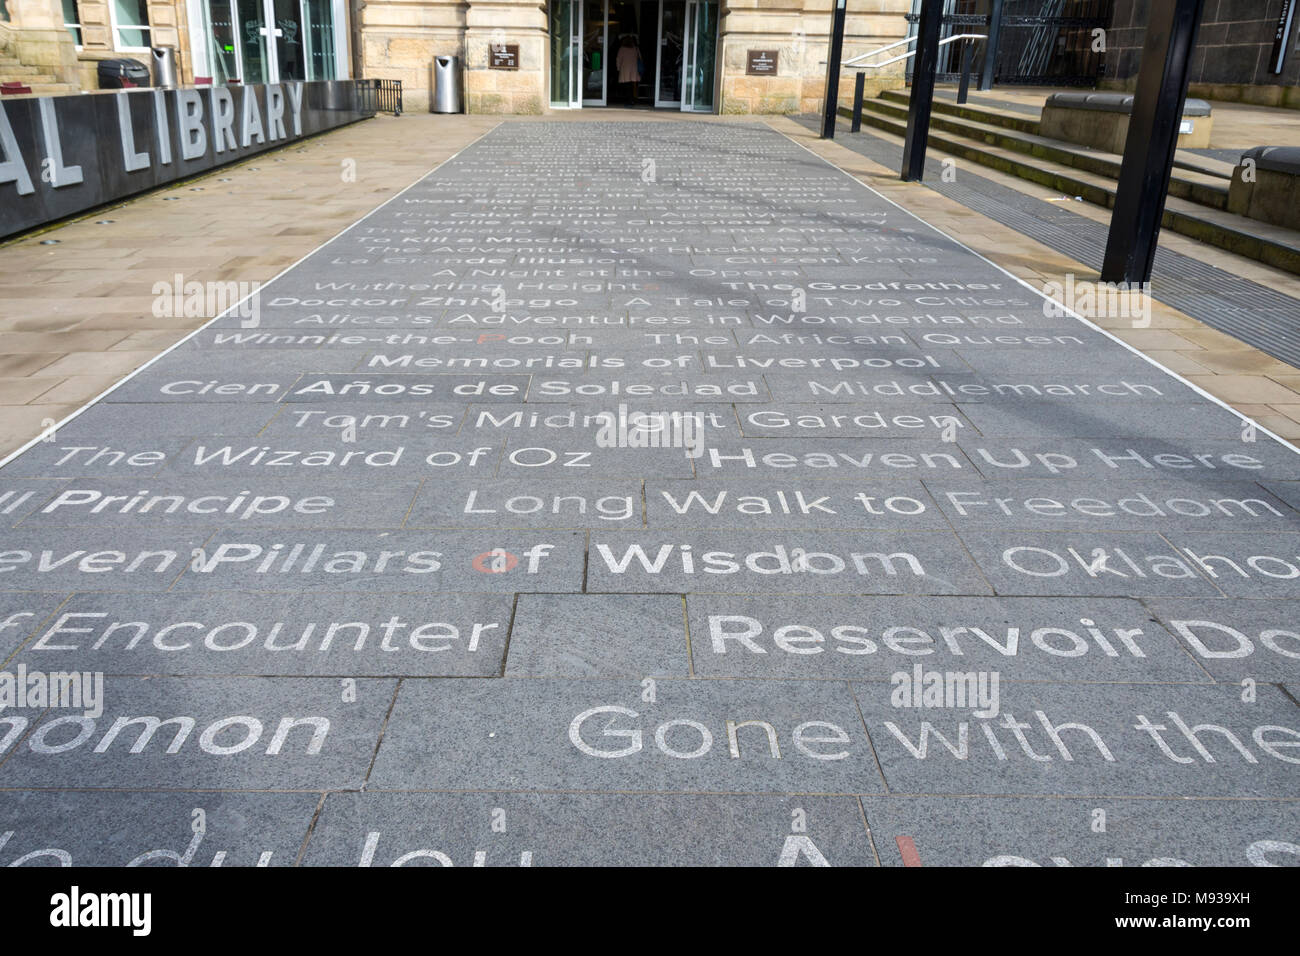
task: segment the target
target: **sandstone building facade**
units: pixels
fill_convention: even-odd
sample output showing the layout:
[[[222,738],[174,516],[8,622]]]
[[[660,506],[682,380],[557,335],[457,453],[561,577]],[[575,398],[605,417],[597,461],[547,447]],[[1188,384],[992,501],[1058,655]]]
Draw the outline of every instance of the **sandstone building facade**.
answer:
[[[182,83],[220,83],[365,77],[402,80],[406,110],[429,109],[434,57],[456,55],[462,67],[466,110],[477,113],[539,113],[552,109],[634,104],[701,112],[786,113],[817,110],[824,91],[826,55],[833,0],[0,0],[0,79],[27,83],[36,93],[96,89],[99,60],[124,57],[150,63],[150,47],[173,47]],[[850,0],[844,54],[850,56],[905,37],[914,0]],[[902,84],[896,67],[873,79],[869,89]],[[852,75],[846,74],[841,87],[851,96]]]
[[[462,57],[467,110],[472,112],[539,113],[551,108],[585,108],[634,102],[640,105],[726,113],[786,113],[818,110],[824,90],[826,57],[833,0],[469,0],[367,0],[359,12],[359,63],[368,75],[402,79],[409,109],[427,108],[432,58],[442,54]],[[906,37],[912,0],[851,0],[848,6],[845,57]],[[635,43],[640,79],[619,83],[618,57],[627,38]],[[493,47],[517,51],[508,68],[492,69]],[[749,54],[775,53],[768,73],[754,73]],[[872,85],[901,85],[901,74],[894,68]],[[841,87],[851,96],[852,77],[846,75]]]
[[[44,94],[95,90],[99,60],[127,57],[149,64],[152,46],[173,48],[182,84],[230,84],[361,77],[402,80],[407,111],[429,109],[434,57],[457,56],[462,72],[465,108],[472,113],[538,114],[549,110],[624,105],[725,113],[815,113],[823,100],[828,37],[835,0],[0,0],[0,79]],[[1133,87],[1150,0],[997,0],[1004,19],[997,62],[998,83]],[[1208,0],[1192,70],[1192,95],[1300,107],[1300,3],[1289,0]],[[846,58],[905,38],[921,0],[847,0]],[[948,32],[981,32],[995,0],[943,0]],[[904,65],[869,72],[868,94],[904,84]],[[1105,26],[1105,53],[1094,57],[1086,51],[1093,25]],[[954,45],[943,54],[941,70],[949,80],[959,50]],[[840,78],[842,103],[852,96],[853,73],[845,70]]]

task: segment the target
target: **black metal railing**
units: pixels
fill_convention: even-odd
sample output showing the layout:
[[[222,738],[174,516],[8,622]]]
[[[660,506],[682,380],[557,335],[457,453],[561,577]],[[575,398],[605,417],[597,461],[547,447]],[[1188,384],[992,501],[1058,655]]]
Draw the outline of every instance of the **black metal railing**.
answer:
[[[1095,86],[1104,69],[1104,45],[1096,42],[1096,31],[1109,29],[1114,0],[1002,0],[998,3],[978,3],[973,0],[948,0],[943,18],[943,37],[975,30],[997,37],[994,66],[994,82],[1006,84],[1068,86]],[[936,79],[953,83],[959,79],[961,48],[957,45],[941,49]],[[914,34],[920,13],[907,14],[910,32]],[[999,24],[991,24],[991,12],[1000,9]]]
[[[395,116],[400,116],[403,110],[402,87],[402,80],[368,79],[358,80],[358,89],[362,96],[365,112],[390,112]]]

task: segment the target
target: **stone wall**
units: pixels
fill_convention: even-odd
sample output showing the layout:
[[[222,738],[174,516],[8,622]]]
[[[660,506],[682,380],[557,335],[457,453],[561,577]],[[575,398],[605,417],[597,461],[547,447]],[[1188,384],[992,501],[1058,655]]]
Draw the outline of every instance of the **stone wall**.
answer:
[[[408,111],[428,111],[430,103],[433,57],[442,55],[466,56],[465,35],[470,4],[461,0],[367,0],[360,12],[359,76],[364,78],[399,79],[403,84],[403,106]]]
[[[360,77],[402,80],[405,110],[421,112],[430,108],[434,56],[455,55],[462,63],[465,109],[472,113],[537,114],[549,109],[550,71],[546,0],[366,0],[353,6],[356,24],[347,29],[354,45],[354,66]],[[720,9],[718,110],[727,114],[815,112],[821,110],[833,0],[722,0]],[[7,0],[31,23],[13,24],[25,40],[26,57],[87,91],[97,89],[97,63],[105,58],[132,57],[148,64],[149,54],[114,50],[108,0],[78,0],[84,44],[76,51],[63,25],[59,0]],[[905,37],[910,0],[852,0],[846,26],[845,59]],[[148,0],[153,45],[176,47],[181,83],[193,83],[195,75],[185,0]],[[761,49],[779,52],[778,73],[773,76],[746,76],[747,52]],[[903,86],[903,63],[868,73],[867,95]],[[518,70],[488,69],[489,48],[493,42],[519,45]],[[840,101],[852,101],[854,72],[841,73]]]
[[[1282,75],[1270,72],[1275,33],[1285,0],[1206,0],[1202,24],[1190,68],[1190,95],[1204,98],[1300,108],[1300,19],[1298,15]],[[1149,16],[1150,0],[1116,0],[1112,27],[1108,34],[1108,53],[1104,86],[1131,90],[1136,83],[1145,28]]]
[[[82,24],[82,46],[77,55],[80,87],[84,90],[98,90],[98,63],[105,59],[130,58],[151,66],[149,53],[137,51],[119,52],[114,47],[109,7],[110,0],[77,0],[80,20]],[[178,77],[183,84],[194,82],[194,74],[186,8],[182,0],[148,0],[151,46],[170,46],[177,50]]]
[[[791,113],[820,111],[825,89],[825,76],[833,0],[723,0],[719,62],[722,66],[720,109],[725,113]],[[852,4],[846,22],[843,56],[847,59],[905,37],[908,29],[903,15],[910,11],[910,0],[873,0]],[[779,51],[777,76],[746,76],[747,50],[770,49]],[[903,85],[902,63],[884,70],[868,71],[867,96]],[[854,72],[841,72],[840,100],[853,97]]]
[[[62,6],[59,0],[6,0],[11,20],[5,25],[6,54],[17,58],[25,66],[38,68],[41,72],[53,76],[58,82],[75,84],[77,80],[76,50],[72,37],[63,26]]]
[[[541,113],[549,108],[550,64],[548,50],[546,0],[368,0],[361,14],[361,76],[403,80],[405,109],[415,112],[429,109],[433,58],[437,55],[459,55],[464,65],[465,106],[470,113]],[[820,110],[825,84],[825,67],[832,0],[721,0],[718,62],[722,71],[717,108],[724,113],[794,113]],[[904,37],[910,0],[860,0],[851,4],[844,50],[846,58]],[[745,76],[746,54],[750,49],[779,50],[778,74],[774,76]],[[493,41],[519,45],[519,70],[488,70],[488,48]],[[901,63],[878,75],[869,74],[868,95],[903,84]],[[851,98],[854,80],[851,71],[841,76],[841,99]]]

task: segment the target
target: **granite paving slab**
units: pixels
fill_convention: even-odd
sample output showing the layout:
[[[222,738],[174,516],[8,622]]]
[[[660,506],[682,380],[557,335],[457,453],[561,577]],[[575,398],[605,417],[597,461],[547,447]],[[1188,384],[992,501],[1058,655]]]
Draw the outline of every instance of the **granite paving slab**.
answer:
[[[0,591],[0,656],[0,661],[5,661],[35,632],[40,628],[67,599],[67,594],[24,591]]]
[[[653,679],[631,680],[507,679],[496,681],[403,681],[368,784],[370,790],[413,790],[424,789],[548,791],[579,790],[695,793],[884,792],[863,724],[847,687],[803,682],[755,682]]]
[[[0,860],[6,866],[220,866],[227,867],[294,865],[321,797],[314,793],[164,792],[10,791],[0,793]]]
[[[888,680],[920,663],[928,671],[997,671],[1004,680],[1027,681],[1206,683],[1212,678],[1139,601],[1119,599],[1062,598],[1049,602],[1028,598],[888,597],[867,601],[854,597],[821,598],[691,594],[686,597],[694,673],[704,677]]]
[[[616,677],[685,676],[691,673],[683,602],[679,595],[635,594],[583,595],[571,594],[523,594],[516,603],[505,675],[512,677]]]
[[[513,600],[509,595],[400,593],[372,596],[231,591],[227,592],[145,595],[86,592],[37,604],[42,595],[8,594],[6,605],[24,609],[10,614],[10,630],[31,636],[13,660],[31,670],[80,672],[95,671],[111,675],[215,676],[226,675],[367,677],[371,676],[488,677],[500,674],[511,622]],[[62,602],[55,614],[42,614],[41,607]]]
[[[1277,442],[1268,439],[1247,443],[1237,440],[1209,440],[1195,436],[1172,439],[1030,439],[1021,441],[995,438],[961,438],[957,444],[981,474],[990,479],[1059,477],[1095,480],[1120,480],[1202,477],[1232,480],[1300,481],[1300,455]]]
[[[1300,846],[1295,841],[1296,801],[1192,800],[977,797],[944,798],[896,796],[864,796],[863,803],[881,866],[1147,867],[1198,866],[1209,867],[1300,866]]]
[[[123,441],[109,442],[79,441],[66,436],[62,440],[39,442],[5,466],[3,473],[6,478],[32,477],[37,478],[108,478],[117,477],[148,478],[158,473],[188,443],[183,439],[140,440],[128,437]]]
[[[1253,701],[1243,701],[1240,688],[1233,685],[1054,684],[993,681],[994,672],[965,671],[962,679],[948,682],[945,671],[933,682],[921,664],[897,681],[854,684],[854,690],[890,793],[911,793],[1147,796],[1294,799],[1300,778],[1300,708],[1276,687],[1261,684]]]
[[[875,594],[987,594],[991,591],[964,551],[954,546],[954,536],[945,532],[754,532],[720,531],[671,535],[650,532],[592,532],[587,573],[588,591],[601,592],[685,593],[695,591],[740,593]]]
[[[1146,602],[1151,612],[1185,646],[1200,665],[1217,680],[1240,683],[1244,681],[1273,682],[1293,681],[1300,677],[1300,606],[1295,600],[1153,600]]]
[[[66,528],[174,528],[207,527],[225,523],[272,528],[388,528],[400,526],[415,499],[421,482],[415,477],[382,485],[350,477],[289,478],[278,476],[254,479],[237,476],[184,477],[168,474],[145,480],[81,478],[57,483],[46,492],[47,498],[16,524],[23,530]]]
[[[298,531],[274,535],[265,532],[222,529],[211,537],[176,582],[177,591],[290,589],[303,592],[479,591],[497,593],[577,590],[583,569],[583,534],[551,530],[528,537],[515,530],[478,533],[458,531]]]
[[[856,798],[807,795],[759,796],[474,793],[450,794],[368,792],[364,794],[329,794],[303,858],[304,865],[357,866],[662,866],[876,866]]]
[[[396,686],[393,680],[353,679],[323,681],[297,678],[147,678],[115,677],[102,679],[96,707],[81,706],[7,711],[0,719],[6,735],[0,739],[0,780],[6,788],[71,789],[320,790],[358,788],[363,783]]]

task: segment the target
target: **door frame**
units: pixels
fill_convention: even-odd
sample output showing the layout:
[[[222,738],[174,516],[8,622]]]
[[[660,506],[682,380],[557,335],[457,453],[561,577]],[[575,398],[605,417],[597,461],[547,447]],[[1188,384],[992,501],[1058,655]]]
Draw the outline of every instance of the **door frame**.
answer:
[[[656,65],[654,91],[654,108],[672,108],[681,109],[682,103],[680,98],[681,88],[679,83],[679,100],[665,100],[660,98],[662,88],[661,83],[664,64],[664,46],[663,33],[665,0],[658,0],[657,26],[656,33]]]
[[[683,45],[680,111],[687,112],[714,113],[716,109],[718,74],[717,56],[720,27],[720,0],[685,0],[683,20]],[[698,99],[698,92],[692,83],[688,85],[687,78],[693,71],[698,54],[695,21],[699,18],[700,8],[713,5],[716,9],[713,33],[713,69],[710,81],[712,86],[710,106],[706,109],[699,109],[694,104]]]
[[[216,76],[216,51],[211,48],[216,42],[210,0],[185,0],[185,7],[190,19],[189,29],[193,72],[198,76]],[[346,23],[346,0],[327,0],[321,7],[329,12],[333,41],[328,48],[314,51],[324,59],[332,60],[331,71],[336,79],[347,79],[351,73],[347,52],[347,31],[338,26]],[[240,83],[248,83],[245,71],[241,10],[260,7],[264,20],[267,12],[265,0],[230,0],[232,16],[232,38],[234,42],[235,65]],[[312,44],[307,0],[296,0],[301,20],[302,45],[307,75],[311,76]],[[277,50],[274,61],[269,51],[266,58],[268,77],[266,82],[281,82]]]
[[[566,24],[562,24],[566,34],[569,54],[567,93],[567,101],[550,100],[550,108],[555,109],[579,109],[583,106],[581,75],[582,36],[581,27],[583,20],[583,0],[550,0],[551,4],[567,3],[569,14]],[[551,55],[550,69],[552,76],[562,67]],[[550,51],[554,53],[554,44],[550,44]],[[548,15],[548,31],[550,22]]]
[[[656,61],[654,83],[654,108],[678,109],[683,112],[716,112],[717,105],[718,71],[717,51],[720,36],[721,0],[683,0],[682,63],[678,87],[680,100],[665,100],[661,98],[661,80],[665,62],[663,40],[665,0],[658,0],[656,31]],[[611,0],[550,0],[552,4],[567,3],[569,8],[568,35],[570,53],[568,95],[568,101],[549,101],[552,109],[580,109],[584,107],[606,106],[608,102],[610,69],[609,30],[609,10]],[[686,12],[706,4],[715,5],[714,36],[713,104],[706,110],[689,107],[685,99],[686,79],[691,62],[688,51],[694,52],[694,41],[688,42],[690,17]],[[583,70],[586,3],[600,3],[603,11],[602,78],[602,95],[599,99],[586,97]],[[552,54],[550,66],[552,77],[559,66]],[[259,0],[268,4],[272,0]]]
[[[587,3],[602,4],[602,34],[601,95],[598,99],[586,97],[585,81],[581,84],[580,107],[606,106],[608,102],[609,58],[609,14],[610,0],[576,0],[580,7],[578,35],[580,39],[580,53],[585,55],[585,34]],[[584,79],[582,66],[583,60],[581,55],[577,62],[580,79]]]

